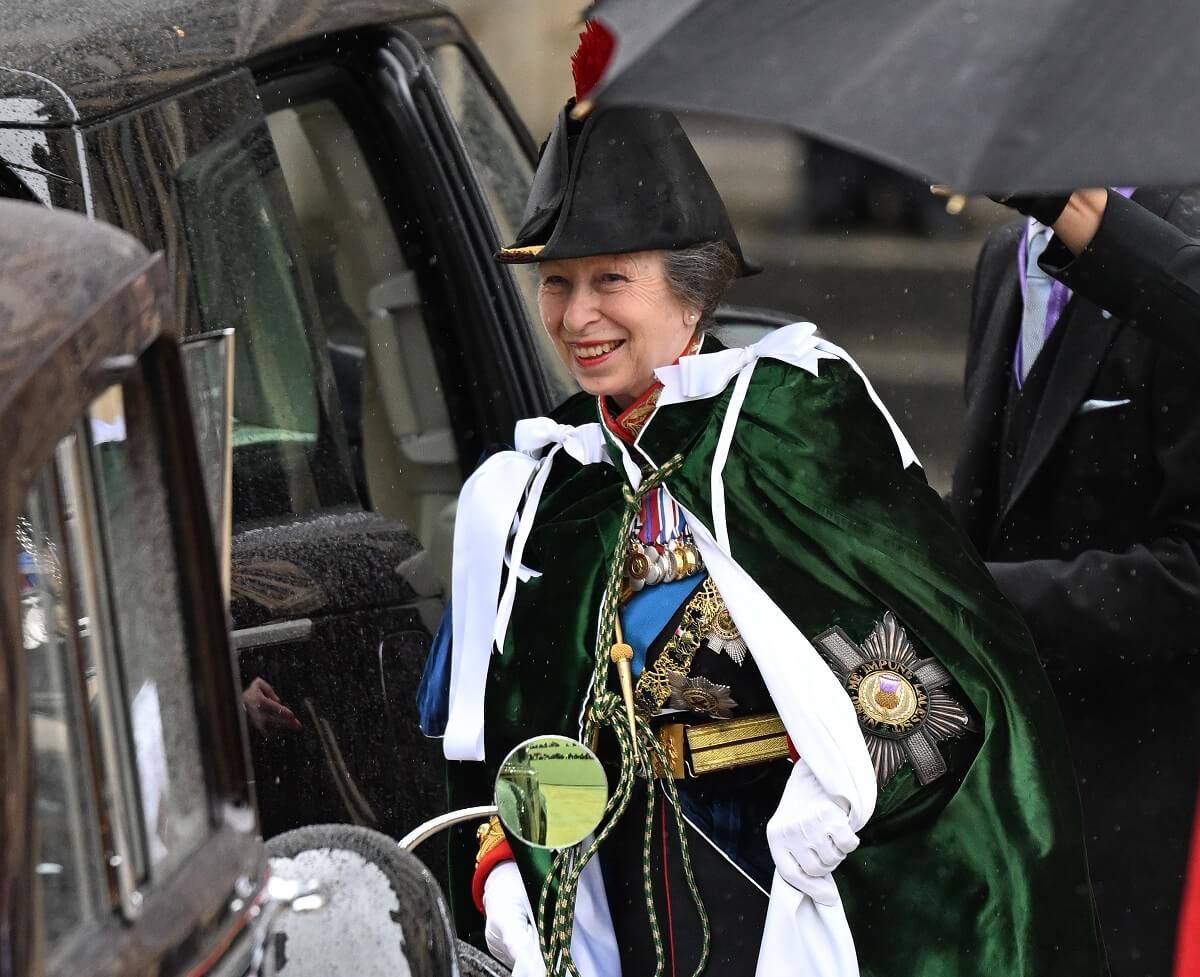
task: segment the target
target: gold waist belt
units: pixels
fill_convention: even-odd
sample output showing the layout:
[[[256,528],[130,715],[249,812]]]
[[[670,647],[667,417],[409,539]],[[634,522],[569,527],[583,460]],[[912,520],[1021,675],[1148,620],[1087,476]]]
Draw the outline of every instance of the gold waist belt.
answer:
[[[787,733],[778,714],[761,714],[700,724],[668,723],[658,726],[657,735],[667,755],[673,778],[698,777],[704,774],[780,759],[788,756]]]

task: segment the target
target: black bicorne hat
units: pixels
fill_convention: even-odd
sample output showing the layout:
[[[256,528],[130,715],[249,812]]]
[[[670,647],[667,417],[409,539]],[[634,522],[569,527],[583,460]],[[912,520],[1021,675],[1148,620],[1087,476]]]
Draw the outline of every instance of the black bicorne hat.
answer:
[[[760,270],[746,262],[722,200],[676,117],[668,111],[622,106],[593,113],[583,122],[571,118],[574,98],[563,108],[543,149],[517,239],[495,255],[500,262],[523,263],[615,253],[686,248],[712,241],[725,241],[736,257],[740,276]]]

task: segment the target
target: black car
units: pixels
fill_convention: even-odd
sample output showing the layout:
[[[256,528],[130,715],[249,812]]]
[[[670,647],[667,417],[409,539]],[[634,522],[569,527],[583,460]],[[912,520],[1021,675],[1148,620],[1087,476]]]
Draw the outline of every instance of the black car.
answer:
[[[545,412],[573,389],[537,319],[534,272],[529,266],[500,267],[491,258],[499,241],[512,240],[531,181],[536,148],[457,20],[428,0],[225,0],[97,5],[59,0],[23,0],[0,5],[0,193],[82,212],[124,228],[153,250],[163,250],[185,338],[234,330],[230,613],[251,726],[254,773],[264,835],[319,822],[353,822],[396,836],[443,808],[440,749],[417,733],[413,692],[447,593],[456,496],[462,481],[489,446],[509,439],[516,418]],[[734,314],[744,334],[780,320]]]
[[[260,841],[249,779],[246,737],[208,508],[163,260],[112,226],[29,204],[0,201],[0,423],[9,434],[0,485],[0,721],[0,973],[19,977],[155,974],[159,977],[392,977],[504,977],[506,970],[456,939],[444,899],[428,869],[387,835],[356,825],[311,826]]]
[[[0,9],[0,192],[80,211],[127,229],[152,249],[164,250],[185,337],[234,329],[232,616],[244,687],[262,679],[296,719],[290,724],[257,723],[253,752],[263,829],[268,836],[305,823],[349,820],[397,835],[440,808],[439,751],[416,732],[412,695],[447,586],[455,500],[460,482],[489,444],[507,439],[518,416],[545,411],[567,391],[562,373],[534,326],[532,283],[491,261],[495,243],[518,219],[532,171],[533,146],[458,23],[433,3],[399,0],[331,4],[307,0],[91,7],[38,1]]]

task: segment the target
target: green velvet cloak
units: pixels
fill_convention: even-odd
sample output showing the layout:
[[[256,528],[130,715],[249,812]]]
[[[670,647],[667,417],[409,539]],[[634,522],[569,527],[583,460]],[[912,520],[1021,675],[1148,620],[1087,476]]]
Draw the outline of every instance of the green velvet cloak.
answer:
[[[811,637],[836,624],[861,641],[888,609],[896,614],[922,656],[934,656],[948,669],[980,721],[981,733],[940,745],[951,772],[922,788],[906,766],[882,792],[859,847],[835,873],[865,977],[1001,977],[1102,974],[1104,967],[1091,898],[1077,795],[1059,713],[1028,633],[916,465],[902,470],[894,436],[854,369],[840,360],[821,361],[818,376],[775,360],[759,360],[740,416],[724,473],[731,554],[803,632]],[[495,768],[514,744],[531,735],[554,732],[578,737],[581,696],[591,675],[600,598],[622,511],[622,468],[605,464],[582,466],[560,454],[539,507],[524,562],[543,574],[519,587],[503,656],[493,656],[486,692],[486,764],[451,764],[451,800],[456,804],[485,803]],[[659,408],[638,443],[656,465],[681,452],[686,462],[666,481],[674,498],[711,527],[710,476],[714,451],[730,395],[730,388],[717,397]],[[564,404],[557,419],[574,425],[597,420],[596,402],[581,395]],[[545,872],[546,856],[513,843],[526,878]],[[452,878],[469,879],[470,862],[452,868]]]

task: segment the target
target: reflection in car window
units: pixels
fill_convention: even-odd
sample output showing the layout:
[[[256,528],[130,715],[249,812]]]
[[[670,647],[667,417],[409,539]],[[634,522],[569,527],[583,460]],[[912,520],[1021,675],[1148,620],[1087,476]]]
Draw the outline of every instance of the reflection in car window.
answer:
[[[204,772],[197,732],[193,686],[187,659],[176,568],[177,560],[161,469],[154,445],[150,407],[140,383],[131,381],[123,388],[113,387],[94,403],[90,411],[90,432],[98,479],[99,522],[104,539],[114,628],[122,662],[127,718],[133,742],[143,826],[152,879],[164,877],[204,840],[210,828]]]
[[[490,206],[498,234],[497,246],[515,239],[532,182],[533,168],[503,112],[462,49],[454,45],[444,45],[431,50],[429,57],[443,95],[458,127],[479,181]],[[556,401],[564,399],[578,389],[542,326],[537,306],[537,265],[512,265],[511,270],[525,306],[545,373]]]
[[[234,456],[234,522],[304,512],[354,501],[344,466],[344,447],[333,444],[335,428],[324,418],[314,354],[324,356],[319,317],[305,305],[297,285],[295,257],[286,244],[263,170],[275,174],[277,167],[265,128],[255,130],[242,140],[219,142],[185,162],[177,174],[201,316],[207,330],[235,328],[233,448]]]
[[[66,597],[54,481],[47,471],[36,479],[16,529],[18,547],[17,568],[23,643],[27,659],[31,695],[34,795],[34,817],[38,832],[35,878],[39,894],[45,953],[51,963],[73,933],[96,914],[98,848],[89,807],[78,685],[70,635],[72,623]]]

